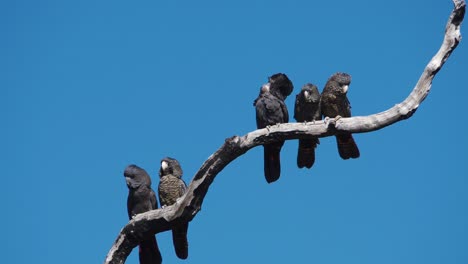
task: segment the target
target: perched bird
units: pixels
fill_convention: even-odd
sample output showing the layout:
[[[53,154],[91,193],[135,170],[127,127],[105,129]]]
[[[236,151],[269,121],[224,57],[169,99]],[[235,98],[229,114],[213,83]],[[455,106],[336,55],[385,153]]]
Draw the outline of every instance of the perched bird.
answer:
[[[264,128],[268,126],[275,125],[281,123],[289,123],[289,118],[288,111],[284,101],[292,92],[293,88],[293,84],[285,74],[281,73],[277,73],[269,77],[269,82],[263,85],[260,91],[258,98],[253,102],[256,109],[256,121],[258,129]],[[279,179],[281,170],[280,161],[280,151],[285,141],[279,141],[274,143],[264,144],[264,174],[267,182],[270,183]]]
[[[158,208],[155,192],[151,188],[151,181],[150,177],[145,170],[135,165],[130,165],[125,168],[124,174],[129,191],[127,205],[128,215],[130,219],[136,215],[148,211],[153,210]],[[155,236],[151,236],[139,244],[139,256],[140,264],[151,264],[162,263],[162,259]]]
[[[326,84],[321,96],[321,109],[323,116],[331,118],[351,117],[351,108],[350,103],[347,97],[347,93],[351,80],[351,76],[346,73],[336,73],[330,77]],[[342,159],[357,158],[360,156],[359,150],[353,138],[351,133],[341,133],[336,135],[336,137],[339,154]]]
[[[168,206],[174,204],[178,198],[184,195],[186,191],[186,183],[181,179],[183,172],[179,163],[176,159],[167,157],[161,160],[161,165],[159,173],[160,177],[160,180],[158,188],[159,198],[162,207]],[[181,259],[186,259],[188,256],[188,242],[187,238],[188,222],[184,223],[178,224],[172,228],[173,243],[176,255]]]
[[[320,94],[316,85],[308,83],[302,87],[300,93],[296,95],[295,108],[294,113],[294,117],[297,122],[308,122],[312,121],[321,120],[320,98]],[[311,168],[315,161],[315,149],[319,143],[319,138],[305,138],[303,139],[299,139],[299,142],[297,158],[297,166],[300,168],[306,167],[307,168]]]

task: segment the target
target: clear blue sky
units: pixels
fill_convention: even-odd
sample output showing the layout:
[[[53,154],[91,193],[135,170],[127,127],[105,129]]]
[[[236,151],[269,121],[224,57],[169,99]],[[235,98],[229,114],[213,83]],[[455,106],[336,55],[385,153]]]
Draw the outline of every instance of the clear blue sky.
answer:
[[[288,74],[296,88],[286,102],[292,113],[295,95],[306,81],[317,84],[321,90],[330,75],[338,71],[349,72],[353,78],[349,93],[354,115],[366,115],[385,110],[404,99],[413,88],[425,66],[439,48],[452,4],[450,0],[376,1],[264,1],[240,0],[223,3],[219,1],[31,1],[17,0],[0,2],[0,56],[1,122],[2,208],[0,245],[3,263],[102,263],[121,228],[127,223],[126,202],[128,192],[122,173],[127,164],[135,163],[146,169],[153,178],[153,188],[157,189],[159,161],[166,156],[177,158],[183,167],[185,180],[189,182],[202,163],[230,136],[243,135],[255,129],[255,114],[252,102],[269,75],[280,71]],[[412,118],[376,132],[355,135],[362,154],[358,160],[343,161],[338,157],[334,138],[323,138],[317,152],[316,164],[310,171],[296,168],[297,141],[286,141],[282,154],[283,171],[279,181],[268,186],[264,179],[261,147],[253,149],[232,163],[217,176],[206,197],[202,210],[191,223],[189,232],[190,254],[188,261],[176,260],[169,233],[157,235],[165,263],[286,263],[361,264],[468,263],[468,126],[465,118],[467,103],[468,45],[465,39],[434,80],[431,93]],[[126,263],[137,263],[136,254],[132,254]],[[466,22],[461,32],[468,36]]]

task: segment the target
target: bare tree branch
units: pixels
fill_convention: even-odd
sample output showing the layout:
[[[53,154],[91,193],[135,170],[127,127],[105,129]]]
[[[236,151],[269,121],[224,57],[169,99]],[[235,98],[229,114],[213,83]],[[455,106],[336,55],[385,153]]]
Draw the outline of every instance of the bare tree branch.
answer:
[[[192,220],[199,211],[209,187],[218,173],[233,160],[242,155],[252,148],[267,143],[279,140],[297,139],[311,136],[322,137],[330,136],[342,132],[362,133],[374,131],[411,117],[429,93],[433,79],[456,47],[461,39],[460,27],[463,20],[466,6],[465,0],[453,0],[455,6],[449,18],[446,28],[444,40],[439,50],[427,65],[414,89],[404,101],[383,112],[367,116],[359,116],[348,118],[333,119],[333,118],[318,122],[281,124],[268,128],[256,130],[241,137],[237,136],[226,139],[225,143],[213,154],[206,160],[194,177],[187,190],[186,194],[181,198],[174,205],[140,214],[131,220],[121,231],[105,259],[105,264],[123,264],[133,248],[144,238],[168,230],[175,224]]]

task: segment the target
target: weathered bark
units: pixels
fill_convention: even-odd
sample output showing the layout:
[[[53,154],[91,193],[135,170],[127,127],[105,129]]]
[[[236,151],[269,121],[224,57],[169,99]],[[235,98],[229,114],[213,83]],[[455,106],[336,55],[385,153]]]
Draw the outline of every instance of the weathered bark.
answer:
[[[172,225],[181,222],[191,221],[199,211],[209,187],[218,173],[222,171],[229,163],[252,148],[267,143],[279,140],[297,139],[311,136],[320,137],[330,136],[342,132],[362,133],[374,131],[411,117],[429,93],[433,79],[461,40],[460,27],[464,17],[466,2],[462,0],[453,0],[455,6],[448,21],[443,42],[439,50],[426,67],[414,89],[403,102],[383,112],[367,116],[359,116],[348,118],[333,119],[333,118],[318,122],[282,124],[263,129],[256,130],[241,137],[237,136],[226,139],[225,143],[212,155],[206,160],[194,177],[187,190],[186,194],[177,201],[174,205],[140,214],[131,220],[121,231],[105,259],[105,264],[111,264],[124,263],[131,251],[143,238],[164,231],[170,230]]]

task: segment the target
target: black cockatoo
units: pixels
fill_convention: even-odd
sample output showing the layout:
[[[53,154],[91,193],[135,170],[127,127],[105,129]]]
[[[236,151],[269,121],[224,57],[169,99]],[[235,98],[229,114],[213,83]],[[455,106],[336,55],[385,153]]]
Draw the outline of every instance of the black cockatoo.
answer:
[[[157,209],[158,205],[154,191],[151,188],[151,178],[145,170],[135,165],[130,165],[125,168],[124,174],[129,191],[127,202],[128,215],[130,219],[137,214],[143,213],[152,210]],[[162,263],[162,259],[155,236],[151,236],[139,244],[139,256],[140,264],[151,264]]]
[[[312,121],[321,120],[320,98],[320,94],[316,85],[308,83],[302,87],[300,93],[296,95],[295,108],[294,113],[294,117],[297,122],[308,122]],[[299,139],[299,142],[297,158],[297,166],[300,168],[306,167],[307,168],[311,168],[315,161],[315,149],[319,143],[319,138],[308,138],[306,139]]]
[[[331,118],[342,117],[351,117],[351,106],[347,97],[347,93],[351,80],[351,76],[346,73],[336,73],[330,77],[326,84],[321,96],[321,108],[323,116]],[[339,154],[342,159],[357,158],[360,156],[359,150],[353,138],[351,133],[338,133],[336,137]]]
[[[161,206],[168,206],[174,204],[178,198],[184,195],[186,191],[186,183],[181,179],[183,172],[179,163],[176,159],[167,157],[161,160],[161,166],[159,171],[160,179],[158,190]],[[173,226],[172,231],[173,243],[176,254],[180,259],[186,259],[188,256],[188,246],[187,233],[189,224],[186,222]]]
[[[274,125],[281,123],[289,123],[289,118],[288,111],[284,101],[292,92],[293,88],[293,84],[285,74],[281,73],[277,73],[269,77],[268,83],[262,86],[259,96],[254,102],[254,105],[256,109],[256,118],[257,128],[259,129]],[[264,174],[267,182],[270,183],[279,179],[281,170],[280,161],[280,151],[285,141],[280,141],[278,142],[270,143],[264,145]]]

